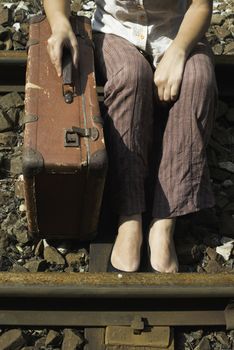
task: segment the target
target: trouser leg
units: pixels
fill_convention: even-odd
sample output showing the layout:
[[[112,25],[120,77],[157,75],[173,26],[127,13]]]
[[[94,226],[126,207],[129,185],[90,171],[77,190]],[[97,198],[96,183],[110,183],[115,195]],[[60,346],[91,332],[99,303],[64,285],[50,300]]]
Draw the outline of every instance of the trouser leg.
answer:
[[[104,104],[105,108],[104,123],[104,131],[106,144],[109,160],[108,187],[111,193],[111,202],[116,213],[122,215],[131,215],[145,211],[145,202],[144,185],[147,169],[147,158],[148,146],[151,139],[153,112],[153,73],[150,65],[134,46],[124,39],[114,35],[98,33],[94,35],[95,51],[95,61],[96,71],[104,84]]]
[[[157,169],[158,170],[155,190],[153,210],[153,217],[160,218],[173,217],[182,215],[197,211],[201,209],[214,206],[214,197],[211,188],[209,173],[206,157],[206,147],[212,130],[214,118],[217,97],[216,84],[211,55],[210,51],[205,43],[199,43],[190,56],[186,64],[180,94],[178,100],[170,107],[166,117],[161,115],[156,115],[156,122],[162,133],[162,142],[158,160]]]

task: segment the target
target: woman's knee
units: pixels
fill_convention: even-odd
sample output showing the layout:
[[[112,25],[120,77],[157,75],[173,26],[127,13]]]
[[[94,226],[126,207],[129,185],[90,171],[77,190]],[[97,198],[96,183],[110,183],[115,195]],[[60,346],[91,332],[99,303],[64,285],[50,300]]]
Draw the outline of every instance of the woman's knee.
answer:
[[[153,79],[153,72],[151,67],[149,63],[145,58],[144,56],[139,53],[138,54],[131,57],[124,63],[123,72],[122,70],[123,79],[123,83],[125,87],[136,89],[139,85],[142,89],[146,89],[148,93],[150,88],[152,87]]]
[[[202,53],[198,53],[192,55],[188,60],[185,69],[183,80],[187,91],[192,91],[197,92],[201,96],[205,96],[209,93],[215,88],[216,84],[214,69],[213,64],[211,59],[208,54]]]

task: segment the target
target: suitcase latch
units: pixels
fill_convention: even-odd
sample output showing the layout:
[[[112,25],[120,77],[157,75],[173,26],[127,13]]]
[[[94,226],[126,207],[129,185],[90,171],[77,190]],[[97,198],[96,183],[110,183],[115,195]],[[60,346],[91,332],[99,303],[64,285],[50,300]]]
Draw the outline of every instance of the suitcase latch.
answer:
[[[99,136],[99,132],[97,128],[85,128],[73,127],[70,129],[66,129],[65,131],[65,135],[64,146],[67,147],[80,147],[80,137],[85,137],[89,138],[93,141],[97,140]]]

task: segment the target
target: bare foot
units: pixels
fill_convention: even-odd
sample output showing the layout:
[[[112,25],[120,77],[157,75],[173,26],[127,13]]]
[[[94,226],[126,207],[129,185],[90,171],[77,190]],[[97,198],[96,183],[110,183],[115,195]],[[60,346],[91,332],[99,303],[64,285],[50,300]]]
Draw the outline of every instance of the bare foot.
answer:
[[[128,272],[132,272],[136,271],[139,267],[140,263],[140,250],[143,238],[142,237],[142,218],[140,214],[130,216],[120,217],[119,222],[118,234],[112,251],[111,260],[112,265],[116,268]]]
[[[178,272],[178,261],[175,249],[174,241],[173,237],[176,219],[177,218],[171,218],[169,219],[155,219],[152,221],[149,236],[150,253],[151,259],[151,264],[154,269],[160,272],[168,272],[166,273],[174,272]]]

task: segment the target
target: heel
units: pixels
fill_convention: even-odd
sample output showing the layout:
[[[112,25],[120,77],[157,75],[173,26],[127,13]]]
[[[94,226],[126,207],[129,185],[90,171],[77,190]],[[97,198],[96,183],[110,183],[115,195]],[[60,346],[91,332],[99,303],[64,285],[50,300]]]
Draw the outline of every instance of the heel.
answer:
[[[159,273],[161,272],[157,270],[152,267],[151,262],[151,252],[149,242],[149,233],[148,236],[147,245],[148,261],[148,269],[147,267],[148,272]]]
[[[138,268],[134,271],[126,271],[118,269],[113,266],[111,262],[111,257],[113,249],[115,242],[114,242],[112,246],[112,248],[109,256],[107,268],[107,272],[124,273],[132,273],[139,272],[141,264],[142,257],[143,251],[143,243],[141,244],[140,253],[140,260]]]

